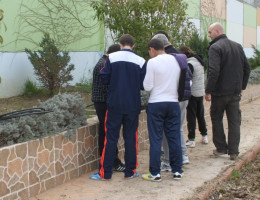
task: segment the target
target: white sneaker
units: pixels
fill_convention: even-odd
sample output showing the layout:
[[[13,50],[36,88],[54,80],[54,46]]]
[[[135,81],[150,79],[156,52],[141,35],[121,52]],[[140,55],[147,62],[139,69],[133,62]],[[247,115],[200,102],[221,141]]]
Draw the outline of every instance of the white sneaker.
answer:
[[[185,164],[189,164],[189,160],[188,155],[184,155],[182,156],[183,162],[183,166]]]
[[[193,147],[191,148],[195,147],[195,141],[193,141],[187,140],[186,145],[188,147]]]
[[[161,172],[162,172],[166,171],[171,172],[172,169],[171,168],[170,164],[167,162],[161,162]]]
[[[208,144],[208,140],[207,136],[208,135],[202,137],[202,143],[204,144]]]

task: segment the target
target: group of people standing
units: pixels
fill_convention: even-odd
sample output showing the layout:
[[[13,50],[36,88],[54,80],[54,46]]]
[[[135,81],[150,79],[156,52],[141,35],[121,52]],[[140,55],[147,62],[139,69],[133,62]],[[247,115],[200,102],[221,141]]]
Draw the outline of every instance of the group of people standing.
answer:
[[[174,179],[181,179],[183,175],[182,164],[189,164],[189,160],[186,147],[195,147],[195,139],[196,120],[197,118],[203,144],[208,144],[206,123],[204,117],[203,96],[207,101],[211,101],[211,117],[213,129],[213,142],[217,148],[212,152],[216,156],[229,153],[231,161],[235,159],[239,153],[238,149],[240,135],[241,113],[239,106],[241,91],[245,89],[249,78],[250,68],[241,45],[228,39],[224,33],[223,28],[220,23],[214,23],[209,27],[208,34],[211,39],[209,50],[209,61],[206,90],[204,86],[204,64],[202,58],[194,53],[189,47],[183,46],[177,51],[169,41],[167,33],[159,30],[148,43],[148,51],[151,58],[147,61],[133,52],[134,40],[132,36],[128,34],[122,35],[119,41],[119,45],[111,45],[106,54],[99,61],[93,70],[93,81],[92,98],[100,124],[99,129],[99,150],[101,158],[98,172],[90,176],[91,179],[100,180],[108,180],[112,178],[113,171],[119,171],[124,172],[125,178],[134,178],[140,176],[136,170],[138,162],[137,156],[138,138],[138,118],[141,108],[140,90],[150,91],[147,109],[147,122],[150,145],[150,153],[149,172],[142,175],[143,179],[150,181],[161,181],[161,171],[172,171]],[[178,58],[187,63],[193,75],[191,83],[191,96],[189,100],[179,102],[178,88],[181,71]],[[121,125],[123,126],[123,136],[125,144],[125,164],[122,163],[118,157],[117,145],[120,133]],[[226,111],[229,126],[228,143],[226,140],[223,125],[223,112]],[[188,139],[185,143],[185,135],[182,127],[187,112]],[[162,154],[161,147],[163,147],[164,155],[161,163]],[[177,60],[175,55],[179,55]]]

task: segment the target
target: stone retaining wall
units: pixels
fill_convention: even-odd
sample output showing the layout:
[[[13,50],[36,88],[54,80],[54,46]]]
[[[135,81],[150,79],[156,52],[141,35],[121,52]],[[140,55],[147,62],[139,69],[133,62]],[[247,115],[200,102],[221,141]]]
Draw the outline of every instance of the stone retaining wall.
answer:
[[[66,134],[62,133],[58,135],[28,142],[1,148],[0,151],[0,200],[6,200],[10,199],[15,200],[23,200],[36,195],[56,186],[64,183],[74,178],[86,173],[97,169],[99,160],[97,132],[98,128],[98,121],[93,119],[88,121],[88,125],[80,128],[76,132],[74,137],[66,138]],[[142,111],[139,117],[139,139],[138,144],[139,152],[149,147],[146,112]],[[249,85],[246,91],[243,92],[241,103],[246,103],[260,97],[260,85]],[[119,148],[119,156],[123,159],[124,147],[124,143],[122,137],[120,137],[118,146]],[[206,118],[209,119],[209,111],[210,103],[205,103]]]
[[[98,123],[97,120],[77,130],[75,136],[70,138],[66,138],[66,134],[62,133],[58,135],[28,142],[1,148],[0,151],[0,200],[5,200],[9,199],[16,200],[23,200],[36,195],[56,186],[64,183],[74,178],[86,173],[97,169],[99,160],[97,131],[98,129]],[[143,151],[149,142],[146,127],[146,114],[143,110],[139,117],[139,132],[138,145],[139,151]],[[124,143],[122,137],[120,137],[119,144],[119,154],[122,158],[124,150]]]

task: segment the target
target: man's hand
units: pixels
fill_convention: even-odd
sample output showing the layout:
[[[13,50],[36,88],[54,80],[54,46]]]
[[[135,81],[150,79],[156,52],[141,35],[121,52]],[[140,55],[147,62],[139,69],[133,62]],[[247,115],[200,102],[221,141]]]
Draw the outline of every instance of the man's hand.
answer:
[[[205,100],[207,101],[211,101],[211,94],[205,94]]]

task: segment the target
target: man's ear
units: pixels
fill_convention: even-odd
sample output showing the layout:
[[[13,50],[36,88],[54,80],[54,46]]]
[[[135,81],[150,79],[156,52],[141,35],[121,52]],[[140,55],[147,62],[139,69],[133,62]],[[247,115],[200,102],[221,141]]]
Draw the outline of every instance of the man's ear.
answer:
[[[124,46],[120,43],[119,42],[120,48],[121,50],[123,47]]]
[[[134,45],[130,48],[134,49],[135,45]]]

